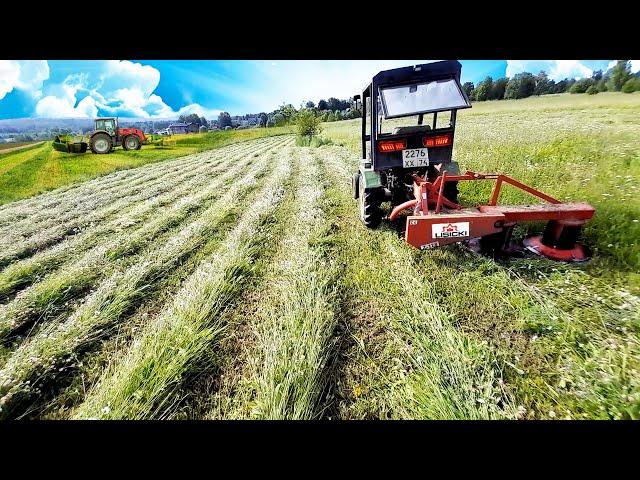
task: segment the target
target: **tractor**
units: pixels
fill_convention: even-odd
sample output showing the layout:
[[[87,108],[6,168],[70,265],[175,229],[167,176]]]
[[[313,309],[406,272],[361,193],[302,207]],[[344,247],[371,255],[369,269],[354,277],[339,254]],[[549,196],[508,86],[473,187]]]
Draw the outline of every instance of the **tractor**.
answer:
[[[146,142],[146,138],[142,130],[134,128],[119,128],[117,118],[100,118],[95,120],[95,127],[90,136],[89,143],[92,152],[98,154],[105,154],[111,152],[114,147],[122,145],[124,150],[139,150],[142,144]]]
[[[95,127],[93,132],[89,136],[89,143],[84,136],[76,137],[69,135],[60,135],[56,136],[53,142],[54,149],[66,153],[86,153],[88,146],[94,154],[106,154],[111,152],[114,147],[122,145],[124,150],[139,150],[142,144],[148,144],[152,141],[145,136],[142,130],[135,128],[119,128],[117,118],[99,118],[95,120]]]
[[[587,260],[589,251],[578,241],[582,226],[596,213],[587,203],[564,203],[504,174],[484,174],[467,171],[461,175],[458,164],[452,159],[458,110],[471,108],[471,104],[460,83],[461,65],[457,60],[447,60],[378,72],[360,95],[354,96],[354,100],[362,109],[361,132],[362,159],[358,171],[352,178],[353,197],[358,201],[361,220],[365,227],[376,229],[384,219],[396,225],[403,220],[405,241],[419,249],[430,249],[462,241],[474,251],[495,257],[541,255],[554,260],[569,262]],[[464,207],[458,203],[458,182],[479,180],[496,181],[487,205]],[[545,202],[528,205],[498,205],[501,187],[505,183],[520,189]],[[543,234],[524,239],[522,247],[512,241],[513,229],[518,222],[548,221]],[[390,119],[413,119],[414,124],[401,126],[397,125],[402,120],[386,121]],[[382,205],[387,202],[392,206],[386,216]],[[406,210],[412,210],[408,216],[400,215]],[[388,122],[395,126],[384,128]],[[425,116],[429,116],[429,122],[425,124]]]

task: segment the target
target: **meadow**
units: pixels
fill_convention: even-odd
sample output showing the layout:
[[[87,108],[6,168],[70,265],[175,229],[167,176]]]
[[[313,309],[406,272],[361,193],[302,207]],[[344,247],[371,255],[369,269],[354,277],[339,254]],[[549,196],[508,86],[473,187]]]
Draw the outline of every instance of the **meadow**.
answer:
[[[286,127],[279,128],[234,130],[194,134],[174,135],[170,138],[175,141],[175,145],[161,146],[152,145],[142,146],[141,150],[128,152],[117,146],[110,155],[78,154],[62,153],[54,150],[50,141],[32,148],[2,154],[0,149],[0,205],[54,189],[90,179],[114,171],[136,167],[202,151],[217,148],[237,142],[267,136],[289,133],[290,129]]]
[[[324,123],[322,136],[332,143],[314,147],[298,147],[293,135],[268,136],[210,149],[206,147],[177,158],[119,171],[0,206],[0,418],[111,419],[640,419],[640,309],[639,266],[640,94],[600,94],[595,96],[569,95],[480,103],[459,114],[454,155],[463,170],[501,171],[560,198],[589,201],[597,210],[583,236],[594,255],[590,263],[566,265],[542,259],[495,260],[475,255],[459,245],[423,251],[411,248],[390,225],[369,231],[360,224],[349,181],[359,161],[359,121]],[[461,202],[486,201],[485,187],[461,183]],[[524,200],[516,191],[504,190],[503,202]]]

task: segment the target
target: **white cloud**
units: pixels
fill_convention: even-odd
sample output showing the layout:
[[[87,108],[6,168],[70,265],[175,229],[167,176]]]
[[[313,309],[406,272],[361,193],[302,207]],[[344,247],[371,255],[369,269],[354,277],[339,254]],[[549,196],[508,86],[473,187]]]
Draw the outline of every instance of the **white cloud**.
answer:
[[[535,74],[542,70],[546,72],[551,79],[558,81],[567,78],[582,78],[592,76],[593,70],[577,60],[507,60],[506,76],[511,77],[518,73],[527,72]]]
[[[42,93],[41,91],[43,82],[49,78],[49,67],[47,61],[24,61],[0,60],[0,100],[2,99],[15,88],[29,93],[35,98],[39,98]]]
[[[49,95],[40,99],[36,106],[36,114],[41,117],[95,117],[100,112],[108,115],[143,118],[159,118],[176,117],[185,113],[195,113],[211,118],[218,115],[219,110],[210,110],[196,103],[192,103],[175,111],[163,101],[161,97],[153,93],[160,83],[160,72],[151,66],[129,61],[110,61],[103,62],[97,73],[92,76],[87,73],[69,75],[62,84],[49,86]],[[86,95],[76,104],[80,92]]]
[[[37,116],[42,117],[81,118],[97,116],[98,112],[95,99],[90,96],[85,96],[76,106],[78,91],[83,90],[83,85],[77,76],[69,76],[61,86],[62,92],[61,96],[49,95],[40,99],[36,105],[36,112]]]
[[[215,84],[209,84],[218,91],[223,91],[233,98],[243,98],[245,104],[250,103],[252,111],[271,111],[283,102],[293,104],[296,108],[304,101],[311,100],[317,103],[319,99],[333,97],[345,99],[361,92],[366,85],[379,71],[406,66],[430,62],[432,60],[387,60],[323,61],[290,60],[277,62],[265,61],[252,62],[253,72],[249,71],[246,75],[254,75],[260,78],[260,90]]]
[[[632,74],[633,73],[640,71],[640,60],[630,60]],[[617,64],[617,60],[613,60],[607,65],[607,70],[612,68]]]

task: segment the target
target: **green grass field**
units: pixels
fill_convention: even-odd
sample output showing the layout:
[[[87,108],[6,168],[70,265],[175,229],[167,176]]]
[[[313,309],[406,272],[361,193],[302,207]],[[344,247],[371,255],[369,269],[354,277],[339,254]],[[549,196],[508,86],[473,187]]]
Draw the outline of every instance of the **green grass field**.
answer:
[[[261,138],[209,150],[205,139],[200,153],[117,172],[0,207],[0,418],[210,419],[640,419],[640,229],[640,94],[563,95],[476,104],[460,114],[454,154],[462,169],[506,173],[560,198],[589,201],[597,212],[585,230],[584,241],[594,252],[590,263],[566,265],[542,259],[493,260],[473,254],[458,244],[423,252],[408,245],[390,225],[367,231],[360,222],[349,179],[360,161],[358,121],[324,123],[322,135],[334,142],[316,147],[298,147],[292,135]],[[462,203],[485,202],[489,191],[474,184],[460,184]],[[503,202],[526,201],[518,192],[504,189]]]
[[[288,128],[232,130],[201,134],[173,135],[177,145],[163,147],[143,146],[141,150],[128,152],[118,147],[109,155],[96,155],[89,153],[80,155],[63,153],[52,150],[51,141],[37,147],[4,154],[0,151],[0,205],[63,186],[93,178],[113,171],[135,167],[223,146],[242,141],[290,132]]]

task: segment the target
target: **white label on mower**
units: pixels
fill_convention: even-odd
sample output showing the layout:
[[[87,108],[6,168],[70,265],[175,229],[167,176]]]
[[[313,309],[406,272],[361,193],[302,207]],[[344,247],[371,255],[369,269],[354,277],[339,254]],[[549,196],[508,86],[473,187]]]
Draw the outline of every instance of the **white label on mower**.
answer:
[[[432,239],[440,238],[444,239],[449,238],[458,238],[469,237],[469,222],[456,222],[452,223],[448,223],[432,224]]]
[[[407,168],[422,167],[429,165],[428,148],[419,148],[417,149],[406,149],[402,150],[403,164],[403,168]]]

